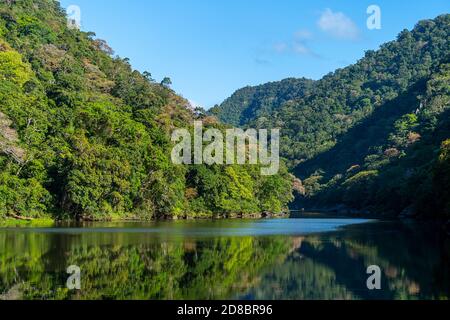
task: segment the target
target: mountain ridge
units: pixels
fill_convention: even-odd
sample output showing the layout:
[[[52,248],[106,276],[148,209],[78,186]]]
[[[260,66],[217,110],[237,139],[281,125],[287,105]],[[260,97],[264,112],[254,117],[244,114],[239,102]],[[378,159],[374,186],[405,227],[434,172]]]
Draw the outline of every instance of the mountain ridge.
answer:
[[[442,179],[440,187],[434,185],[439,154],[447,155],[447,140],[450,136],[446,114],[449,102],[450,14],[445,14],[432,19],[420,21],[412,31],[405,30],[400,33],[396,40],[383,44],[378,51],[369,51],[357,63],[335,71],[314,82],[305,94],[295,95],[295,98],[260,113],[253,111],[253,116],[239,123],[242,127],[265,128],[281,127],[282,137],[281,154],[287,159],[290,169],[300,180],[302,194],[297,197],[294,208],[334,208],[339,207],[376,212],[388,212],[393,215],[410,212],[416,215],[425,215],[423,211],[431,211],[430,215],[449,215],[448,196],[443,196],[441,191],[448,188],[448,180]],[[213,109],[213,113],[226,122],[229,111],[234,109],[239,100],[250,100],[239,90],[220,106]],[[415,152],[421,152],[428,155],[404,161]],[[435,206],[432,193],[441,194],[439,205]],[[271,84],[265,84],[273,91],[276,98],[278,88]],[[393,180],[386,176],[386,172],[392,172]],[[253,105],[265,105],[259,101],[253,101]],[[291,88],[287,85],[281,95]]]

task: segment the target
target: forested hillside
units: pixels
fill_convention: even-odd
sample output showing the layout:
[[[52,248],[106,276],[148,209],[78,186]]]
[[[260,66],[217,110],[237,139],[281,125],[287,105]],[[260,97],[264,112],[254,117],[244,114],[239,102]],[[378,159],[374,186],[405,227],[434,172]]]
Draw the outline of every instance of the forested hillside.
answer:
[[[450,15],[446,14],[433,19],[419,22],[412,31],[405,30],[400,33],[397,40],[384,44],[378,51],[368,51],[363,59],[346,68],[338,70],[311,84],[304,92],[302,87],[292,93],[292,98],[268,109],[264,108],[262,113],[252,110],[253,117],[245,118],[239,123],[245,127],[280,127],[282,131],[281,153],[288,160],[290,168],[302,181],[303,194],[296,201],[296,208],[323,208],[345,212],[354,209],[374,212],[378,214],[401,215],[450,216],[450,191],[449,158],[448,154],[450,133],[449,111],[450,89]],[[228,110],[245,98],[238,92],[213,111],[225,122],[236,123],[234,118],[228,116]],[[284,97],[290,86],[268,85],[274,91],[272,100],[277,101],[277,96]],[[252,101],[252,105],[267,105],[264,101]]]
[[[259,123],[267,121],[266,117],[270,117],[277,112],[277,109],[286,103],[293,100],[310,94],[313,83],[313,80],[289,78],[278,82],[273,82],[254,87],[246,87],[237,91],[219,106],[216,106],[209,111],[210,114],[217,116],[220,121],[236,126],[243,126],[257,118]]]
[[[262,177],[257,166],[174,166],[170,159],[172,146],[170,136],[173,129],[183,127],[190,128],[196,116],[186,100],[177,95],[167,86],[168,81],[156,82],[149,72],[140,73],[132,68],[128,59],[117,57],[105,41],[96,38],[95,34],[68,28],[65,14],[58,2],[51,0],[12,0],[0,2],[0,218],[10,217],[24,219],[44,217],[89,219],[187,217],[208,217],[219,215],[253,214],[265,211],[282,212],[292,198],[292,179],[285,168],[276,176]],[[208,125],[224,128],[211,120]]]

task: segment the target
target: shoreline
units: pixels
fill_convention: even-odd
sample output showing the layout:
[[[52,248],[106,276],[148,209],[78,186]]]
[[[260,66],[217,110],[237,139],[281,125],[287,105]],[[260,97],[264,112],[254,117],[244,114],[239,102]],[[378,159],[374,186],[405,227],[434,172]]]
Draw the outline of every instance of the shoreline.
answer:
[[[11,227],[20,227],[24,226],[35,227],[50,227],[56,224],[67,223],[105,223],[112,222],[110,223],[118,222],[116,223],[125,222],[148,222],[171,221],[187,221],[218,220],[259,220],[277,218],[291,218],[291,213],[275,214],[265,212],[267,213],[250,214],[246,215],[240,214],[205,216],[200,215],[195,217],[189,216],[177,217],[179,216],[169,217],[165,217],[150,219],[141,219],[137,217],[130,217],[106,219],[62,219],[44,218],[22,219],[11,217],[0,218],[0,228]]]
[[[128,222],[133,223],[179,221],[196,221],[219,220],[246,220],[287,219],[369,219],[387,221],[404,221],[408,220],[415,221],[432,221],[442,225],[450,235],[450,220],[444,219],[439,220],[433,219],[426,219],[418,217],[410,217],[410,218],[370,214],[364,214],[360,212],[346,213],[337,213],[332,211],[322,210],[315,210],[313,211],[301,211],[282,214],[264,214],[242,215],[221,215],[209,217],[204,216],[192,217],[169,217],[154,219],[140,219],[135,217],[107,219],[103,220],[87,219],[71,219],[61,220],[49,218],[38,218],[31,220],[16,219],[10,217],[4,218],[0,218],[0,228],[40,227],[52,227],[58,225],[76,223],[123,223]]]

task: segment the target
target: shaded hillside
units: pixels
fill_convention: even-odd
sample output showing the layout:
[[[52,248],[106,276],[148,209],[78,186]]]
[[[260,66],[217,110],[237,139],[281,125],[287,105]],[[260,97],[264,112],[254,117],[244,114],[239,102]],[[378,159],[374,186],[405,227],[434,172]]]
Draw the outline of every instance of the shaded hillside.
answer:
[[[449,101],[450,15],[446,14],[433,19],[419,22],[412,31],[403,30],[396,40],[383,45],[376,51],[368,51],[363,59],[346,68],[338,70],[313,83],[311,88],[294,99],[272,107],[268,113],[266,108],[259,117],[258,110],[251,112],[254,116],[246,120],[243,126],[256,127],[280,127],[282,131],[281,151],[295,174],[303,180],[300,189],[303,194],[296,200],[296,208],[349,208],[396,214],[440,216],[449,214],[448,186],[448,178],[443,178],[436,172],[447,172],[443,163],[447,162],[446,140],[450,138],[448,115]],[[267,84],[268,90],[276,90],[271,84]],[[227,114],[228,110],[221,110],[221,114]],[[230,108],[228,103],[224,103],[225,109]],[[261,105],[257,100],[252,105]]]
[[[283,155],[294,164],[307,160],[324,151],[330,149],[347,130],[371,114],[379,107],[407,92],[411,86],[428,78],[447,58],[449,54],[450,15],[442,15],[433,20],[420,21],[412,31],[405,30],[400,33],[397,40],[384,44],[378,51],[368,51],[363,59],[353,65],[330,74],[314,83],[313,87],[304,94],[292,94],[295,98],[284,103],[281,99],[279,104],[272,107],[273,112],[261,119],[255,111],[256,117],[239,122],[244,125],[260,127],[280,126],[283,130],[284,139],[282,149]],[[219,115],[225,121],[229,118],[220,114],[234,114],[234,109],[240,108],[227,102],[221,106]],[[265,85],[266,90],[274,91],[276,100],[278,83]],[[253,105],[262,105],[262,101],[253,101]],[[245,104],[240,107],[245,110]]]
[[[348,207],[392,214],[418,215],[431,217],[449,215],[449,175],[445,166],[449,164],[446,150],[450,136],[450,70],[449,65],[443,65],[441,69],[425,83],[419,83],[407,93],[375,111],[372,115],[350,130],[335,147],[296,167],[295,172],[304,179],[304,184],[308,194],[296,200],[298,205],[323,208],[342,204]]]

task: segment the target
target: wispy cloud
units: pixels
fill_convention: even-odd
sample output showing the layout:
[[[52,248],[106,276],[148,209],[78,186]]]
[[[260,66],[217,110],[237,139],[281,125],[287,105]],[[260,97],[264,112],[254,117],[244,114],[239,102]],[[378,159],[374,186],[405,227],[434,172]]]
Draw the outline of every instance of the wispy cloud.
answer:
[[[263,57],[256,57],[254,60],[256,64],[261,65],[270,65],[271,63],[271,61],[270,60]]]
[[[300,54],[310,54],[311,52],[311,50],[304,44],[299,42],[295,42],[292,48],[295,53]]]
[[[320,57],[310,48],[309,43],[313,38],[313,34],[309,30],[303,29],[296,32],[291,40],[287,42],[279,42],[274,44],[273,48],[275,52],[280,53],[292,53],[300,55],[308,55],[316,57]]]
[[[305,41],[305,40],[309,40],[313,38],[313,34],[308,30],[304,29],[297,31],[294,36],[296,40]]]
[[[351,40],[356,40],[359,38],[360,32],[358,28],[354,22],[342,12],[333,12],[331,9],[327,8],[322,14],[320,18],[317,23],[320,29],[324,32],[338,39]]]

